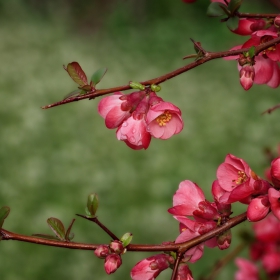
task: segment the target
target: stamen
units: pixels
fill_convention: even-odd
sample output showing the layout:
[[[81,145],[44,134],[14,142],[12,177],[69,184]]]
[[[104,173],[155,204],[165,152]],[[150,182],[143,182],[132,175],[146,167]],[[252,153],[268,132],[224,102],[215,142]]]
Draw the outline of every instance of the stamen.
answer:
[[[169,111],[165,111],[164,113],[156,118],[156,120],[159,125],[159,126],[163,127],[161,126],[166,126],[167,123],[172,119],[172,115]]]

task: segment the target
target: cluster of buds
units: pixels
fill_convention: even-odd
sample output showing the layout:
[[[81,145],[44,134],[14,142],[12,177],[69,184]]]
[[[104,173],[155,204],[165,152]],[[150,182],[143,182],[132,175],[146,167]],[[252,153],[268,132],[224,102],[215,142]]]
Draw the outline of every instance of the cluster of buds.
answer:
[[[134,92],[126,95],[120,92],[116,92],[114,95],[103,98],[98,105],[98,112],[105,120],[106,128],[113,129],[117,128],[116,135],[118,140],[124,141],[129,147],[135,150],[144,149],[148,148],[152,137],[162,139],[169,139],[172,135],[180,133],[183,128],[183,123],[180,109],[171,103],[163,101],[155,92],[148,89]]]
[[[109,274],[113,273],[120,267],[122,263],[121,254],[123,254],[125,250],[125,249],[121,241],[115,240],[111,242],[109,246],[107,245],[99,245],[94,252],[94,253],[98,258],[105,259],[104,266],[106,273]]]

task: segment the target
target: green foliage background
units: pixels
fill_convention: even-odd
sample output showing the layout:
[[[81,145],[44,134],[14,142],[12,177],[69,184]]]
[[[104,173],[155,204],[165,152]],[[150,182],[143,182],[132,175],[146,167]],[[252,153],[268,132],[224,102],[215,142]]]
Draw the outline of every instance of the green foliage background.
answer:
[[[108,67],[109,71],[99,87],[105,88],[126,84],[129,80],[141,81],[159,76],[186,64],[181,57],[194,52],[190,38],[201,42],[205,49],[211,51],[225,50],[245,40],[228,31],[217,19],[207,18],[205,14],[208,1],[200,1],[190,6],[179,1],[156,0],[150,1],[30,1],[0,0],[0,91],[1,95],[0,110],[1,123],[0,154],[0,206],[9,205],[12,211],[4,225],[4,229],[28,235],[35,233],[51,233],[46,223],[48,217],[57,217],[68,225],[77,212],[83,214],[88,193],[97,192],[100,199],[99,219],[119,236],[126,232],[132,232],[134,236],[133,243],[159,243],[177,238],[179,226],[167,211],[180,181],[190,179],[202,187],[211,200],[210,189],[217,167],[228,153],[244,158],[260,176],[267,165],[262,151],[264,147],[276,147],[279,140],[279,111],[261,117],[261,112],[279,102],[279,89],[272,90],[266,86],[255,86],[248,92],[244,92],[239,84],[236,62],[213,61],[162,84],[161,97],[181,107],[185,124],[183,132],[167,141],[153,139],[148,151],[133,151],[123,143],[116,140],[115,132],[105,128],[103,119],[97,113],[98,100],[78,102],[47,110],[39,107],[62,99],[67,93],[75,89],[75,85],[61,66],[72,61],[78,61],[89,76],[100,67]],[[152,254],[130,253],[123,255],[123,266],[112,276],[105,275],[102,261],[94,257],[93,252],[70,250],[40,246],[12,241],[0,243],[1,260],[0,271],[1,279],[9,280],[20,279],[129,279],[129,271],[137,261]],[[98,227],[78,217],[73,228],[76,242],[108,243],[109,239]],[[195,279],[208,272],[214,263],[226,253],[215,249],[206,251],[203,260],[192,266]],[[264,1],[245,1],[243,11],[273,12],[272,8]],[[233,264],[224,270],[217,279],[232,279],[235,268]],[[166,271],[158,279],[168,279],[171,271]],[[234,229],[235,234],[248,226],[243,224]],[[234,235],[232,250],[240,241]],[[236,208],[237,214],[245,208]]]

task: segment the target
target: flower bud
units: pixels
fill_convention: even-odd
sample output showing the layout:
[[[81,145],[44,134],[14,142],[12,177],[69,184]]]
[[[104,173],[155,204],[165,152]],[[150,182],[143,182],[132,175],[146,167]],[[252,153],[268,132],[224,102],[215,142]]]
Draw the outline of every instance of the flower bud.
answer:
[[[252,86],[254,81],[255,75],[255,71],[253,66],[249,65],[246,65],[242,67],[240,71],[240,83],[245,90],[249,90]]]
[[[122,263],[121,256],[114,253],[112,254],[111,254],[106,257],[104,267],[107,274],[109,274],[113,273],[119,268]]]
[[[110,248],[112,252],[119,254],[123,252],[124,248],[122,242],[118,241],[119,240],[115,240],[110,243]]]
[[[109,246],[107,245],[99,245],[94,252],[94,253],[97,257],[103,259],[101,258],[106,258],[106,256],[110,253]]]

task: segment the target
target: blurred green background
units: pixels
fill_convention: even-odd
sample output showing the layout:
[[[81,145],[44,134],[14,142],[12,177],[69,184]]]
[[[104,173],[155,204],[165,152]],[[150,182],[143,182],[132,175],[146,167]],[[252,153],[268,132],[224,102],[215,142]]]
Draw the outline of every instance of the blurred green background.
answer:
[[[1,100],[0,105],[1,127],[0,150],[0,206],[9,205],[12,211],[4,225],[5,229],[23,234],[42,233],[52,234],[45,221],[50,217],[57,217],[67,225],[77,212],[83,215],[88,193],[96,192],[100,199],[99,219],[119,236],[126,232],[132,232],[134,236],[133,243],[159,243],[177,238],[179,225],[166,210],[172,206],[172,197],[181,181],[187,179],[194,181],[206,191],[207,198],[211,200],[210,189],[218,167],[228,152],[246,160],[255,171],[262,175],[267,163],[263,154],[263,147],[276,147],[279,140],[279,110],[270,115],[261,116],[261,112],[279,102],[279,89],[274,90],[264,86],[255,86],[248,92],[243,91],[239,83],[236,62],[219,60],[210,62],[162,84],[161,97],[181,107],[185,124],[183,132],[167,141],[153,139],[147,151],[134,151],[116,139],[114,131],[105,128],[104,121],[97,113],[98,100],[83,101],[45,110],[39,107],[60,100],[76,87],[61,65],[77,60],[89,76],[98,68],[108,67],[109,71],[99,86],[105,88],[126,84],[129,80],[142,81],[162,75],[186,64],[181,57],[194,52],[190,38],[201,42],[205,49],[211,51],[227,50],[245,40],[231,33],[216,19],[205,17],[208,1],[200,1],[189,6],[179,0],[73,1],[0,0],[0,84]],[[123,266],[114,274],[109,276],[104,272],[103,261],[96,258],[91,252],[39,246],[12,241],[0,243],[1,264],[0,269],[1,279],[70,279],[129,279],[129,271],[137,261],[153,254],[147,253],[128,253],[123,256]],[[78,217],[73,228],[76,242],[108,243],[109,239],[97,226]],[[206,250],[204,257],[196,264],[191,266],[195,279],[206,274],[215,262],[228,252]],[[265,1],[245,0],[243,11],[278,12]],[[232,279],[235,268],[233,264],[222,271],[218,279]],[[172,273],[169,269],[158,279],[168,279]],[[249,225],[243,224],[234,229],[234,235]],[[239,243],[238,239],[234,237],[232,249]],[[245,209],[236,208],[236,214]]]

